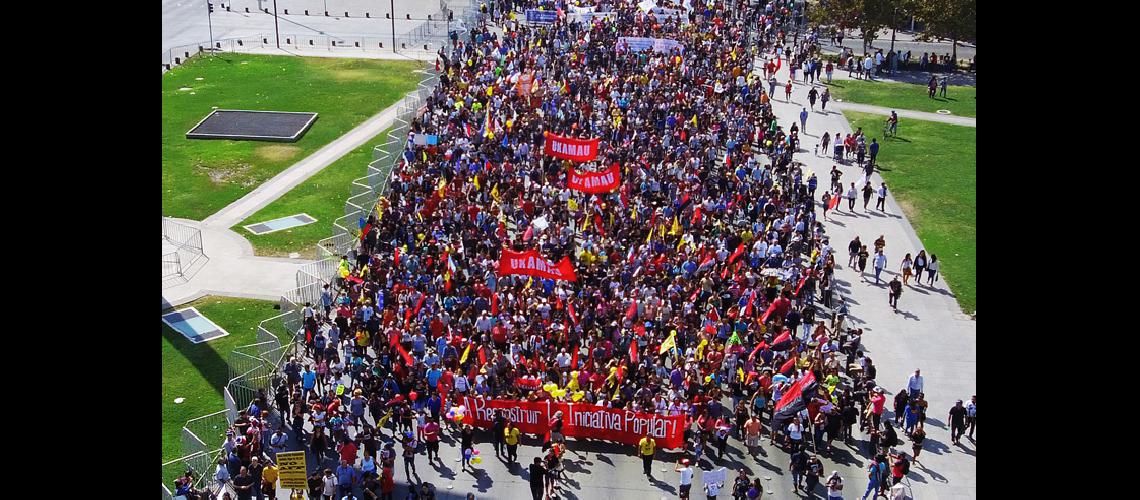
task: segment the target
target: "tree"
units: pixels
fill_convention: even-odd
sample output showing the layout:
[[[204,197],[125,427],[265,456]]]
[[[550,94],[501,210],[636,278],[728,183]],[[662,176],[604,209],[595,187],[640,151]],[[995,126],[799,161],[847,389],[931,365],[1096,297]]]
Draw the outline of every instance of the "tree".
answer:
[[[863,53],[867,52],[867,43],[877,37],[879,31],[888,26],[892,25],[892,16],[894,12],[894,3],[890,0],[821,0],[818,6],[813,6],[809,11],[809,17],[812,23],[819,25],[834,25],[839,29],[856,28],[863,40]]]
[[[956,49],[957,41],[965,39],[972,39],[976,37],[976,0],[917,0],[916,5],[915,17],[924,22],[926,30],[915,39],[923,41],[929,41],[935,38],[948,38],[952,40],[953,61],[957,61]]]

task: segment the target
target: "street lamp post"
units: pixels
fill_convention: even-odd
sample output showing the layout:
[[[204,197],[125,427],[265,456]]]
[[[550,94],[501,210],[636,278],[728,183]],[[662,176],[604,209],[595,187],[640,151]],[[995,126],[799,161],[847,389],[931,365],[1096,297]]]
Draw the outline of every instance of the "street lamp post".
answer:
[[[211,14],[213,10],[212,3],[208,0],[207,1],[207,5],[208,9],[207,13],[209,34],[210,42],[210,51],[212,52],[214,47],[214,43],[212,33],[212,18]]]
[[[397,51],[394,20],[395,19],[394,6],[394,0],[390,0],[391,17],[392,35],[392,44],[393,52],[396,53]]]
[[[276,45],[279,50],[280,48],[280,40],[278,18],[277,7],[276,0],[273,0],[274,17],[275,27]]]

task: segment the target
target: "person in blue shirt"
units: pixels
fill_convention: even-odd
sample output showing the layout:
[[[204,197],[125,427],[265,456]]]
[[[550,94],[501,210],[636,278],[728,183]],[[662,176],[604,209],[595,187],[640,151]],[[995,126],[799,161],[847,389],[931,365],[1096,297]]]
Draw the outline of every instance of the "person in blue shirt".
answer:
[[[869,146],[869,150],[870,156],[869,161],[870,165],[874,165],[879,149],[879,143],[877,143],[877,139],[873,138],[871,143]]]
[[[436,391],[428,401],[428,408],[431,413],[433,419],[438,419],[441,411],[442,401],[440,395]]]
[[[350,495],[357,478],[358,474],[354,466],[349,464],[347,460],[341,460],[339,465],[336,470],[338,498],[343,498]]]
[[[302,374],[302,389],[306,395],[314,389],[316,382],[317,375],[310,365],[306,363],[304,372]]]
[[[426,376],[429,388],[433,388],[436,387],[440,378],[442,375],[442,371],[439,367],[438,363],[433,363],[430,368],[426,370]]]

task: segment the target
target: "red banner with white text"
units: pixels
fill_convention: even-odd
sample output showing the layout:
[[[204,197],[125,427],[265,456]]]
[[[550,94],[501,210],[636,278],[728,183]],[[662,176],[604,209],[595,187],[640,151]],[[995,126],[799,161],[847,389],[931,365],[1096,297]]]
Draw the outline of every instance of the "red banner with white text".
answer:
[[[594,160],[597,156],[600,139],[596,138],[590,139],[579,139],[546,133],[545,154],[559,158],[580,162],[585,162]]]
[[[509,419],[525,434],[544,435],[549,429],[550,418],[558,411],[563,411],[564,435],[578,439],[590,438],[616,442],[628,445],[635,445],[646,435],[652,437],[659,448],[678,449],[684,446],[685,415],[666,416],[600,407],[589,404],[550,402],[533,402],[510,400],[492,400],[476,397],[464,397],[461,402],[466,406],[468,419],[464,421],[479,428],[492,428],[495,411],[500,412]]]
[[[570,281],[576,281],[576,275],[573,266],[568,257],[564,257],[561,261],[555,263],[545,258],[536,250],[531,250],[524,252],[516,252],[504,249],[501,256],[498,273],[499,276],[516,274],[533,276],[551,279]]]
[[[571,168],[569,171],[567,184],[570,189],[591,194],[595,194],[611,192],[619,187],[621,179],[619,166],[615,163],[609,168],[600,172],[593,172],[581,171]]]

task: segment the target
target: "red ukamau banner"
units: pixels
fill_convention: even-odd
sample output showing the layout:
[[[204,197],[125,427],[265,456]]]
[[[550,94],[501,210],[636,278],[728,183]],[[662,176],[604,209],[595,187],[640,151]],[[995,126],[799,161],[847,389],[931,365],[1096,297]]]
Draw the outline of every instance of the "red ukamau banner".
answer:
[[[609,168],[603,171],[597,172],[580,171],[572,168],[569,171],[567,184],[570,189],[591,194],[607,193],[615,190],[620,186],[621,178],[619,165],[615,163]]]
[[[499,263],[498,275],[502,276],[516,274],[527,275],[559,280],[576,281],[576,276],[573,265],[567,256],[556,264],[543,257],[535,249],[524,252],[516,252],[504,249]]]
[[[585,162],[594,160],[597,156],[600,139],[596,138],[590,139],[579,139],[546,133],[545,149],[544,150],[545,154],[559,158],[580,162]]]
[[[467,396],[460,401],[466,406],[468,418],[465,422],[480,428],[492,428],[495,411],[503,412],[523,433],[542,435],[548,431],[551,417],[558,411],[563,411],[564,433],[567,437],[607,440],[629,445],[636,445],[646,434],[654,439],[658,447],[669,449],[678,449],[684,446],[685,415],[667,416],[612,409],[586,404],[551,402],[532,402],[512,400],[493,400]]]

